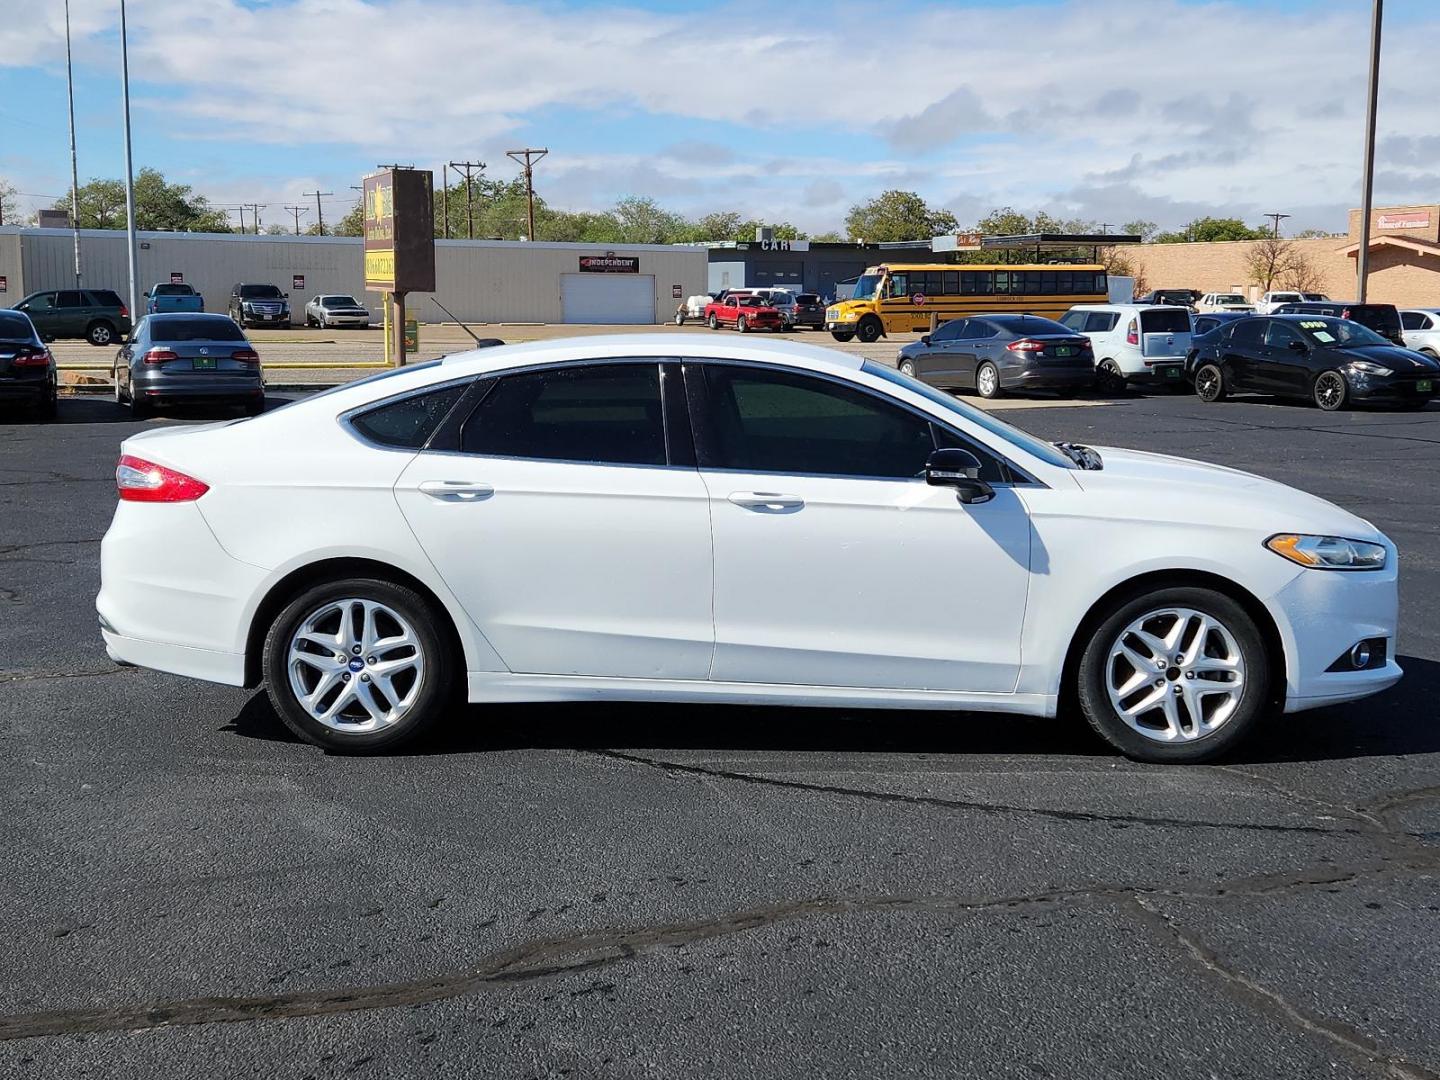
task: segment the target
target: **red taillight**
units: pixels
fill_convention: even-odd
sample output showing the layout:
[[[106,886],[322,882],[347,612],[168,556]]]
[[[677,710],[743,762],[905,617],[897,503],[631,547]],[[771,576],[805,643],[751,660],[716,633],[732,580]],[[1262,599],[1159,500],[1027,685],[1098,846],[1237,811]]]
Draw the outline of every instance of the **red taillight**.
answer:
[[[154,502],[170,503],[192,501],[204,495],[209,489],[208,485],[194,478],[157,464],[129,455],[122,455],[116,468],[116,481],[119,498],[123,501]]]
[[[26,353],[15,356],[11,363],[13,367],[48,367],[53,357],[47,348],[39,352]]]
[[[1344,308],[1346,309],[1342,309],[1341,316],[1339,316],[1343,319],[1350,319],[1351,315],[1351,312],[1349,308]]]
[[[119,314],[121,318],[128,318],[129,314],[128,307],[122,303],[119,309]]]
[[[159,348],[153,348],[144,354],[143,359],[144,363],[149,364],[156,364],[179,359],[178,354],[171,350]]]
[[[1134,345],[1139,344],[1138,324],[1138,320],[1132,319],[1127,328],[1126,340],[1127,344]]]
[[[247,363],[259,363],[259,357],[257,352],[249,348],[234,351],[232,354],[232,359]]]
[[[1036,341],[1032,339],[1020,339],[1010,343],[1006,347],[1008,351],[1028,351],[1043,352],[1044,348],[1044,343]]]

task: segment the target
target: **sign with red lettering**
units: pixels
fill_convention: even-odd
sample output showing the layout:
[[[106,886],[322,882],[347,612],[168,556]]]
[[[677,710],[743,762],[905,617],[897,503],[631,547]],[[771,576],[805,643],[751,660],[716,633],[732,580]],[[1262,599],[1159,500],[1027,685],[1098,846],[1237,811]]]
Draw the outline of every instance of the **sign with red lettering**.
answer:
[[[916,306],[923,306],[926,302],[927,299],[925,294],[917,292],[911,296],[912,303]]]
[[[1430,226],[1431,217],[1429,211],[1415,211],[1399,213],[1383,213],[1378,216],[1377,225],[1378,229],[1424,229]]]
[[[4,293],[8,291],[8,280],[6,276],[0,274],[0,293]]]
[[[305,287],[305,276],[302,274],[296,274],[292,276],[292,290],[297,291],[302,291]]]
[[[184,284],[184,277],[183,272],[171,271],[169,276],[171,285],[179,285]]]
[[[579,272],[602,273],[638,273],[639,267],[639,257],[607,255],[601,256],[579,256]]]

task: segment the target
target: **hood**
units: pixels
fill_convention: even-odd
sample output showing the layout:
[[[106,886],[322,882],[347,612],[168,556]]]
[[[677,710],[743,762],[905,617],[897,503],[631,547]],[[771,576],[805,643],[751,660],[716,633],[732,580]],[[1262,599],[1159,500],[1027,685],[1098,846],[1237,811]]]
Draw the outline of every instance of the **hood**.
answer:
[[[1113,495],[1117,501],[1114,516],[1180,522],[1190,521],[1212,527],[1219,523],[1252,530],[1267,536],[1279,532],[1302,532],[1384,542],[1383,536],[1371,523],[1317,496],[1247,472],[1183,458],[1121,448],[1095,447],[1103,459],[1103,470],[1072,473],[1082,488],[1098,495]]]
[[[1414,351],[1396,346],[1367,345],[1336,350],[1350,359],[1366,359],[1385,366],[1399,373],[1422,372],[1433,372],[1440,373],[1440,363]]]

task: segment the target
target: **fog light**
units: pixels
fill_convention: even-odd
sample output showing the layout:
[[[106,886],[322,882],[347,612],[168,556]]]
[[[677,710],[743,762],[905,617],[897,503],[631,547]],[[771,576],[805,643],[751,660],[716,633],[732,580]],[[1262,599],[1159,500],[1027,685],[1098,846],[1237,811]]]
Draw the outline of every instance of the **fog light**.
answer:
[[[1369,641],[1361,641],[1350,650],[1350,660],[1353,667],[1359,671],[1368,667],[1371,659],[1371,647]]]

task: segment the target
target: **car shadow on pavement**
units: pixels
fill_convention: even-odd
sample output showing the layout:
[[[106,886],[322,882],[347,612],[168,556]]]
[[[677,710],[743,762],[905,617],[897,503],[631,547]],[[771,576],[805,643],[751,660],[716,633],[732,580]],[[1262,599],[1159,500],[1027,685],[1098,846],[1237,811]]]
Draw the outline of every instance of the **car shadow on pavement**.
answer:
[[[457,754],[524,749],[599,749],[621,747],[718,750],[858,752],[920,754],[1113,757],[1073,709],[1054,720],[987,713],[608,702],[462,706],[414,744],[396,752],[405,755]],[[1407,675],[1398,686],[1374,699],[1300,713],[1273,716],[1226,761],[1255,763],[1440,753],[1440,731],[1434,703],[1440,696],[1440,662],[1414,657],[1399,657]],[[224,730],[248,738],[284,742],[300,741],[281,723],[265,690],[254,694]]]

